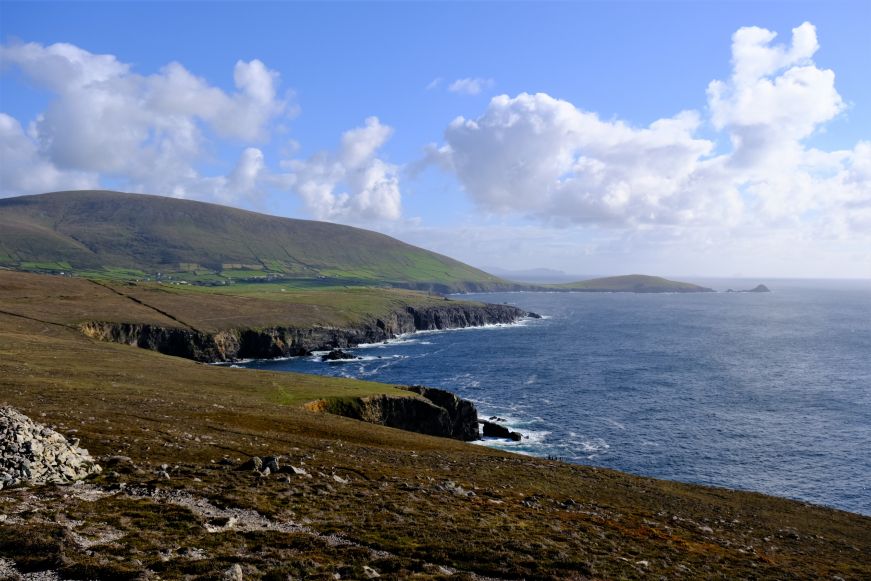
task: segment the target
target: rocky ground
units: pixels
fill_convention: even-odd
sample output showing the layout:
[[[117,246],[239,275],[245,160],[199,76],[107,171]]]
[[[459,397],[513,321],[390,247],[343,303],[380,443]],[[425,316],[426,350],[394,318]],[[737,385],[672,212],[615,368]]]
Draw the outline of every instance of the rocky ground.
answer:
[[[101,470],[87,451],[77,445],[79,441],[69,442],[60,434],[49,428],[34,421],[10,407],[0,407],[0,489],[21,484],[69,483],[82,479],[92,474],[98,474]]]

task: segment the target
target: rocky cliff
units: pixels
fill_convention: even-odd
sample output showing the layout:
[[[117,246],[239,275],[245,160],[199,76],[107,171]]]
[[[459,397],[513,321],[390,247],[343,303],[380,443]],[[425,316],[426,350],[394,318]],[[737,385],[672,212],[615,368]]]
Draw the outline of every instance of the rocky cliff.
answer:
[[[448,437],[465,441],[477,440],[481,437],[476,409],[473,403],[459,397],[453,393],[445,390],[421,386],[409,386],[400,388],[420,395],[442,409],[446,410],[450,423],[450,430]]]
[[[132,345],[203,362],[220,362],[251,358],[269,358],[304,355],[312,351],[350,347],[363,343],[380,342],[404,333],[425,330],[435,330],[512,323],[526,315],[521,309],[507,305],[461,303],[446,301],[444,305],[421,307],[408,306],[384,316],[368,320],[357,326],[345,328],[321,327],[300,328],[290,327],[275,327],[256,329],[228,329],[210,333],[191,328],[158,326],[149,324],[94,321],[81,324],[80,329],[87,336],[100,340]]]
[[[421,397],[409,396],[376,395],[365,397],[335,398],[313,402],[306,407],[311,410],[326,412],[367,422],[424,434],[467,441],[481,439],[478,425],[477,410],[472,403],[444,390],[419,386],[398,387],[416,394]]]

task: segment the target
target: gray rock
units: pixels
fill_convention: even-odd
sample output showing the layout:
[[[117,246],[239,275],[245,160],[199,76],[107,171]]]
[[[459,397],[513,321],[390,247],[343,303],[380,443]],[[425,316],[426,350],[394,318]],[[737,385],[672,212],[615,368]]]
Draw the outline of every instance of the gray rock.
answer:
[[[60,434],[49,428],[34,421],[10,407],[0,407],[0,483],[6,487],[21,484],[68,483],[102,471],[87,450],[78,447],[78,441],[70,443]]]
[[[243,573],[240,564],[234,564],[223,573],[223,579],[229,581],[243,581]]]

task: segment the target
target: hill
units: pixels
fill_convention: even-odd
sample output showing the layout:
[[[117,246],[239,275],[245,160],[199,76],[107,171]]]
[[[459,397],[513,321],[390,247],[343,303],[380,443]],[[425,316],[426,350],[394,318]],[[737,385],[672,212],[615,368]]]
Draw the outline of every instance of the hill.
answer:
[[[494,276],[450,258],[402,242],[388,236],[358,228],[322,222],[276,217],[207,203],[156,196],[105,191],[71,191],[0,199],[0,267],[39,272],[63,272],[120,279],[159,278],[210,284],[223,284],[231,281],[289,279],[313,281],[319,284],[342,283],[375,284],[440,291],[509,290],[513,285]]]
[[[669,280],[661,277],[642,275],[627,275],[592,279],[578,282],[550,285],[553,290],[559,290],[579,292],[618,292],[651,293],[672,292],[677,293],[714,292],[711,289],[690,283]]]

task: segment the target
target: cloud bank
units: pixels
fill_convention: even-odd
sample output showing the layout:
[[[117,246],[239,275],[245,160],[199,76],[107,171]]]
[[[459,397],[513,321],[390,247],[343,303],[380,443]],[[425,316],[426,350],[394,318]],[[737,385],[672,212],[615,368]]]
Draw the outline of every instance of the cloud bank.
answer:
[[[712,81],[707,88],[708,111],[684,111],[639,129],[621,121],[607,121],[570,103],[543,93],[495,96],[481,115],[473,119],[458,117],[445,129],[445,145],[430,149],[427,157],[455,174],[467,194],[487,213],[524,215],[548,224],[641,228],[658,226],[758,227],[812,225],[831,237],[869,230],[871,201],[869,142],[860,142],[851,150],[825,152],[806,146],[804,141],[846,108],[835,87],[833,71],[818,68],[811,59],[819,46],[813,25],[805,23],[793,30],[790,45],[774,44],[776,33],[758,27],[741,28],[732,37],[732,73],[729,79]],[[730,145],[722,152],[715,141],[700,136],[706,128],[720,134]]]

